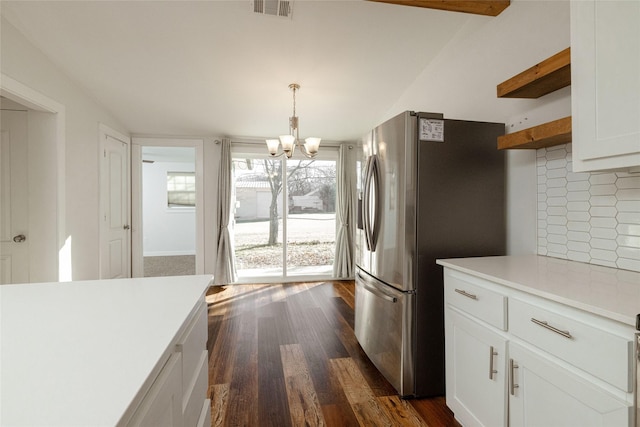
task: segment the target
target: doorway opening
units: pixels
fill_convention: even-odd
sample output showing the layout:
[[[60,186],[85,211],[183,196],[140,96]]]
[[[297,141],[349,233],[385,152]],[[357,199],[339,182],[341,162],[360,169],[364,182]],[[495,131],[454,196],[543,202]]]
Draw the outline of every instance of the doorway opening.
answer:
[[[133,177],[133,205],[134,209],[132,234],[133,238],[132,246],[134,273],[134,277],[176,276],[202,274],[203,268],[202,243],[202,167],[201,162],[202,140],[179,140],[152,138],[134,138],[132,156],[136,166],[132,171]]]
[[[142,189],[143,217],[143,241],[144,277],[188,275],[195,274],[196,231],[195,226],[196,191],[195,174],[195,149],[191,147],[142,147],[143,170]]]

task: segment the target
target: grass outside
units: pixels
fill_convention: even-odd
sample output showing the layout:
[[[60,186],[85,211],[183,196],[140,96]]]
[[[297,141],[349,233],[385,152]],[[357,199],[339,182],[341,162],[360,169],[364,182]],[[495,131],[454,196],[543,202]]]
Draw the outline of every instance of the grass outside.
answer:
[[[287,252],[287,264],[289,268],[308,266],[324,266],[333,264],[335,248],[335,214],[300,214],[298,215],[289,215],[287,223],[287,233],[289,237]],[[282,266],[282,243],[272,246],[267,245],[269,228],[269,221],[255,221],[235,224],[234,234],[235,244],[236,265],[237,269],[256,269]],[[282,242],[282,219],[280,221],[278,242]]]

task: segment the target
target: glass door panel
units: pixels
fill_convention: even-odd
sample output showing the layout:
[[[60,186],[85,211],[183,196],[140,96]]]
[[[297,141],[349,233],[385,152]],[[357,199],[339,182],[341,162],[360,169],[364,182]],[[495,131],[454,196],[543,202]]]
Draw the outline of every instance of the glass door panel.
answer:
[[[336,162],[321,160],[288,160],[287,165],[288,214],[287,219],[287,276],[314,275],[332,275],[335,249],[336,220],[335,216],[336,204]]]
[[[283,249],[283,210],[284,204],[283,193],[282,160],[245,156],[239,157],[234,156],[232,164],[233,170],[234,192],[234,226],[233,230],[235,245],[236,268],[240,279],[255,277],[280,277],[284,275]]]

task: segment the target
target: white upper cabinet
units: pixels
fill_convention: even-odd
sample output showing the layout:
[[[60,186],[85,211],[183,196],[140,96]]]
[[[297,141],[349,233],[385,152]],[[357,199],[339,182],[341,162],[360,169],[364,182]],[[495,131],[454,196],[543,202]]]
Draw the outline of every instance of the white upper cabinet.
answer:
[[[640,167],[640,1],[581,1],[571,1],[571,79],[572,89],[573,171],[590,171]]]

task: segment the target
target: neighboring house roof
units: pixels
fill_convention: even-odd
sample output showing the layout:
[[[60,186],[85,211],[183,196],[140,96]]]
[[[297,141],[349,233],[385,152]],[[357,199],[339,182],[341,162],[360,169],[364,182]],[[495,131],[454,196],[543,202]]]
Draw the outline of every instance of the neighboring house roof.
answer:
[[[237,181],[236,184],[236,188],[262,189],[270,189],[269,183],[265,181]]]

